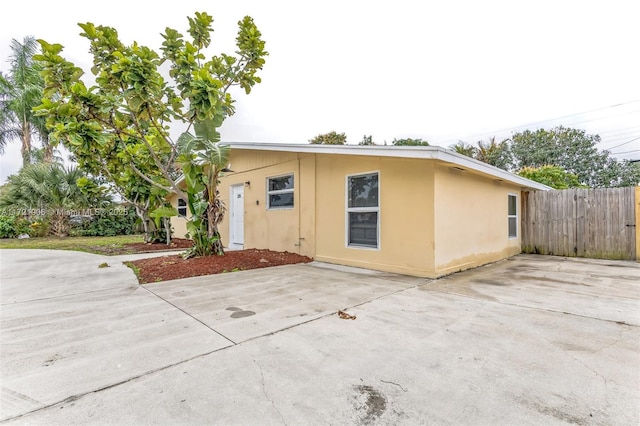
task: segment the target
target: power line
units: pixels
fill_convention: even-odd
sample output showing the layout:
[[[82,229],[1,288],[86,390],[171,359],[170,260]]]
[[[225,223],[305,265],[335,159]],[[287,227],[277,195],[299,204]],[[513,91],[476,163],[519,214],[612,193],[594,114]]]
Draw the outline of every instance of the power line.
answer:
[[[621,103],[582,112],[544,120],[522,124],[497,130],[475,134],[468,137],[465,139],[473,139],[484,136],[494,134],[501,133],[525,127],[530,127],[536,125],[560,120],[568,118],[605,110],[606,110],[636,103],[640,103],[640,99],[630,101]],[[610,116],[581,121],[573,123],[568,123],[571,125],[587,123],[592,121],[596,121],[636,112],[640,110],[633,110]],[[444,137],[441,139],[445,140],[452,139],[455,135],[451,133],[451,137]],[[458,140],[460,138],[454,137]]]
[[[611,153],[614,155],[618,155],[631,153],[636,152],[640,152],[640,149],[635,149],[637,150],[626,151],[615,153]]]
[[[621,146],[625,145],[634,141],[640,139],[640,136],[633,139],[627,141],[621,144],[617,145],[613,147],[608,148],[608,150],[612,150]]]

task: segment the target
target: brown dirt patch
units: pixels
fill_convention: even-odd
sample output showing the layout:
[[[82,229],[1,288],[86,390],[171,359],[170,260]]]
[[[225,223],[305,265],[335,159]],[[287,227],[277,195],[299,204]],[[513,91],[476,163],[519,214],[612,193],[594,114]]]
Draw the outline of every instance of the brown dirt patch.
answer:
[[[139,260],[126,263],[138,270],[137,275],[141,284],[206,275],[262,268],[289,264],[306,263],[313,261],[309,257],[287,252],[276,252],[268,250],[248,249],[244,250],[226,252],[224,256],[212,256],[184,259],[179,255],[173,255]]]
[[[192,240],[173,238],[169,246],[165,243],[133,243],[125,244],[124,247],[128,250],[133,251],[136,253],[152,252],[157,251],[163,251],[175,249],[185,249],[190,248],[193,244]]]
[[[191,240],[185,239],[173,238],[169,246],[165,243],[146,243],[142,242],[138,243],[128,243],[121,246],[90,246],[91,252],[108,255],[113,255],[132,254],[174,250],[187,249],[191,247],[193,243]]]

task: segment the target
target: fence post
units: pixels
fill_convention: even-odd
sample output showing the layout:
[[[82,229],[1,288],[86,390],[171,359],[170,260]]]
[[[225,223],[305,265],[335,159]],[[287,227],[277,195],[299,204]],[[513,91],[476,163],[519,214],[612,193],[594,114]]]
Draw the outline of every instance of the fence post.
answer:
[[[640,262],[640,230],[638,229],[640,226],[640,186],[636,186],[635,189],[634,206],[635,204],[635,235],[636,239],[635,243],[636,253],[636,262]]]

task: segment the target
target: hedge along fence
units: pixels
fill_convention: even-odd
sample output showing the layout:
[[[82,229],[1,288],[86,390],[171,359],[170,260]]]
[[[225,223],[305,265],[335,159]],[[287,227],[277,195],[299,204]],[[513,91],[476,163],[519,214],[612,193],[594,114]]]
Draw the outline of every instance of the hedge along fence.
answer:
[[[639,245],[637,227],[640,214],[640,188],[628,187],[626,188],[580,189],[571,189],[559,191],[540,191],[524,193],[522,205],[522,251],[526,253],[548,254],[561,256],[611,259],[638,260]]]

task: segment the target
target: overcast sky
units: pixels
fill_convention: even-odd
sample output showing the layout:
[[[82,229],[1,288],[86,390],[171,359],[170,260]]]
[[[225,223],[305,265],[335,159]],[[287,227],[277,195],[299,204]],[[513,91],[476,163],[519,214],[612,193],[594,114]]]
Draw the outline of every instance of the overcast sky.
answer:
[[[640,159],[640,133],[640,64],[638,54],[640,2],[634,0],[580,1],[557,0],[519,1],[472,0],[426,1],[333,1],[311,2],[274,0],[196,1],[161,2],[112,0],[108,2],[31,0],[5,6],[0,33],[0,70],[7,72],[10,39],[29,35],[66,46],[63,55],[88,71],[91,60],[87,40],[79,36],[78,21],[116,27],[124,43],[139,42],[157,50],[163,42],[159,34],[168,26],[186,34],[188,16],[203,10],[215,17],[212,53],[233,52],[237,21],[250,14],[262,32],[269,55],[261,75],[263,81],[247,96],[235,91],[237,114],[226,121],[221,130],[223,141],[305,143],[319,133],[334,131],[347,133],[348,143],[355,144],[368,134],[379,144],[403,137],[424,138],[433,145],[448,146],[459,140],[473,142],[495,136],[500,140],[516,131],[561,125],[579,128],[602,135],[601,149],[609,149],[619,158]],[[0,182],[20,167],[19,142],[14,142],[2,157]]]

